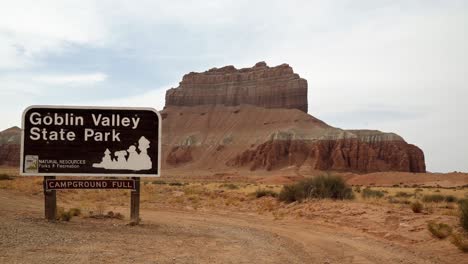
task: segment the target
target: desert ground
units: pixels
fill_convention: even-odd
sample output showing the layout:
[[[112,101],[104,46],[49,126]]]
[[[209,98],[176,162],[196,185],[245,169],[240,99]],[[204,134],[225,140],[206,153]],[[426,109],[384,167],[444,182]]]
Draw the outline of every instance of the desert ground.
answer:
[[[468,263],[468,255],[455,246],[449,237],[442,239],[435,237],[427,228],[429,222],[444,223],[452,227],[454,233],[463,233],[459,223],[457,202],[423,202],[424,208],[421,213],[413,213],[411,203],[427,195],[438,194],[463,199],[468,198],[467,174],[450,174],[444,179],[436,175],[421,174],[419,179],[408,179],[408,184],[398,172],[394,177],[398,183],[387,179],[392,173],[376,175],[342,175],[353,187],[356,199],[346,201],[335,201],[327,199],[288,203],[281,202],[273,196],[281,190],[283,182],[294,181],[291,177],[274,176],[269,178],[263,176],[248,178],[239,177],[202,179],[175,178],[143,179],[141,189],[141,224],[136,226],[129,225],[129,211],[130,191],[120,190],[77,190],[57,191],[57,200],[60,211],[79,210],[80,214],[72,217],[69,221],[61,220],[53,223],[43,220],[42,177],[16,177],[14,168],[2,168],[4,179],[0,181],[0,263]],[[382,197],[363,198],[362,191],[367,186],[382,193]]]

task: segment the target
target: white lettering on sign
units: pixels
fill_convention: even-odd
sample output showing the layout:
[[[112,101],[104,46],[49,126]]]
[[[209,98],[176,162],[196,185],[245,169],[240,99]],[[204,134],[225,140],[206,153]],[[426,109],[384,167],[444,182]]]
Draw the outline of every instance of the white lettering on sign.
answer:
[[[136,129],[140,120],[140,118],[138,117],[134,117],[130,118],[126,117],[121,118],[119,114],[115,115],[113,113],[110,117],[99,114],[98,115],[92,114],[92,117],[94,125],[97,126],[101,125],[102,126],[122,126],[127,127],[131,125],[130,123],[132,123],[132,129]]]
[[[72,113],[57,113],[42,115],[38,112],[34,112],[29,115],[29,120],[32,125],[35,125],[29,131],[29,138],[34,141],[42,140],[47,141],[74,141],[76,138],[76,133],[69,129],[63,128],[57,131],[49,130],[46,128],[37,126],[84,126],[85,120],[83,116],[78,116]],[[130,117],[117,114],[111,114],[107,116],[100,114],[91,114],[92,124],[97,127],[130,127],[133,129],[137,129],[140,122],[140,117],[134,116]],[[84,140],[89,141],[93,140],[97,142],[109,141],[120,142],[120,132],[118,132],[114,129],[106,132],[96,131],[92,128],[84,128]]]
[[[115,129],[113,129],[109,132],[96,132],[92,129],[88,128],[85,129],[84,140],[87,141],[90,139],[94,139],[92,140],[99,142],[112,140],[110,141],[120,141],[119,134],[120,136],[120,132],[118,133],[116,133]]]

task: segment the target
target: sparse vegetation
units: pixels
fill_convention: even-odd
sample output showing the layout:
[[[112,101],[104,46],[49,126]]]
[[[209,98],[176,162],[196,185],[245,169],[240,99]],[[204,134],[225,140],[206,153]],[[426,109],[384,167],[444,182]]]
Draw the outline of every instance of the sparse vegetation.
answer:
[[[336,200],[353,199],[354,197],[352,190],[345,182],[341,177],[332,175],[323,175],[312,178],[306,179],[292,185],[285,185],[279,195],[279,199],[282,201],[287,202],[301,201],[305,199],[323,199],[327,198]]]
[[[381,198],[385,196],[384,192],[377,190],[372,190],[371,188],[367,187],[362,191],[362,197],[366,199],[371,198]]]
[[[59,220],[64,221],[70,221],[72,217],[72,213],[71,215],[70,211],[64,211],[62,212],[61,212],[59,216],[58,215]]]
[[[1,174],[0,175],[0,180],[11,180],[12,178],[10,175],[3,173]]]
[[[432,194],[430,195],[424,195],[422,199],[424,203],[425,202],[433,202],[437,203],[445,201],[448,202],[456,202],[457,200],[456,196],[450,195]]]
[[[261,189],[257,189],[255,192],[255,197],[257,198],[266,197],[264,196],[277,197],[278,195],[279,194],[273,191],[274,190]]]
[[[81,209],[79,208],[71,208],[69,211],[72,216],[80,216],[81,214]]]
[[[420,213],[422,212],[424,207],[422,203],[418,201],[414,201],[416,202],[411,203],[411,208],[414,213]]]
[[[165,181],[161,180],[156,180],[152,181],[152,184],[160,185],[164,185],[167,184]]]
[[[397,194],[396,192],[395,197],[399,197],[408,198],[413,196],[413,194],[401,191],[397,192]]]
[[[361,185],[360,187],[359,185],[355,187],[354,191],[357,193],[361,193]]]
[[[220,187],[222,188],[231,189],[229,190],[239,189],[239,186],[235,184],[231,183],[223,183],[225,184],[221,184]]]
[[[184,183],[178,182],[170,182],[169,185],[172,186],[184,186]]]
[[[468,199],[464,199],[459,201],[460,219],[460,223],[462,227],[463,227],[465,231],[468,231]]]
[[[463,235],[461,234],[453,234],[452,237],[451,242],[462,251],[464,252],[468,252],[468,239],[463,237]]]
[[[443,239],[447,237],[452,234],[452,229],[449,225],[442,223],[436,223],[431,221],[431,222],[428,223],[428,230],[436,237],[440,239]]]

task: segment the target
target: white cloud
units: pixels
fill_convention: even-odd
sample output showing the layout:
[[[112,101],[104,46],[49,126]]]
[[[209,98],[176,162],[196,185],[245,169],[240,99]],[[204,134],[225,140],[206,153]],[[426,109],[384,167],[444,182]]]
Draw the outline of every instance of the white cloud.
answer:
[[[3,2],[0,11],[0,69],[7,69],[24,68],[33,64],[37,63],[36,58],[47,52],[55,53],[62,52],[69,44],[90,45],[101,45],[105,42],[108,35],[108,31],[101,19],[94,1],[64,1],[60,0],[38,1],[16,0]]]
[[[88,74],[74,74],[68,75],[70,74],[64,75],[41,75],[33,77],[32,80],[42,83],[56,85],[68,84],[75,85],[80,85],[93,83],[105,81],[107,79],[107,75],[103,73],[92,73]]]
[[[165,86],[160,88],[154,89],[144,93],[126,97],[109,99],[100,100],[85,102],[73,102],[73,104],[83,104],[93,106],[111,106],[134,107],[151,107],[157,110],[163,110],[165,103],[165,96],[166,90],[172,87],[177,87],[175,86]]]

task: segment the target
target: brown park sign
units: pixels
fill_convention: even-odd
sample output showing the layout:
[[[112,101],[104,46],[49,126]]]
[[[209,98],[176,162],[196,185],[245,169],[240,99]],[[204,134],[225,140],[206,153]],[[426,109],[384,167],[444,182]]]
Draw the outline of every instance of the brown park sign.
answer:
[[[159,113],[151,108],[90,107],[64,106],[30,106],[23,112],[21,150],[21,175],[32,176],[112,176],[135,177],[158,177],[160,173],[161,127],[161,119]]]

